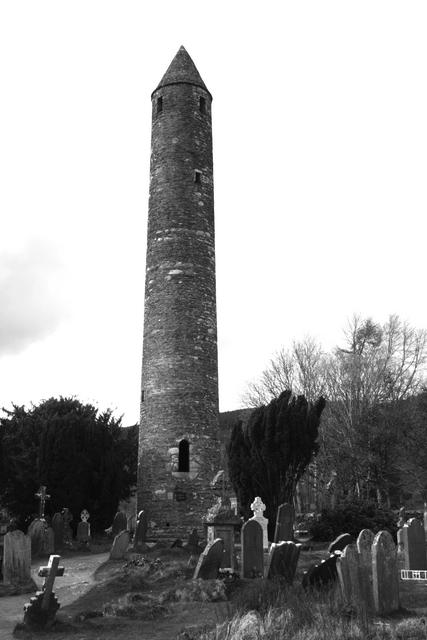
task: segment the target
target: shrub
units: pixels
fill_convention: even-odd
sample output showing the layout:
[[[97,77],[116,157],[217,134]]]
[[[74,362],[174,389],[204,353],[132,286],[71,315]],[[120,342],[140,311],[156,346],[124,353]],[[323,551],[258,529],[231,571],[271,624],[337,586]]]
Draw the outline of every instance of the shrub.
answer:
[[[370,529],[375,533],[381,530],[388,530],[396,540],[397,526],[395,516],[391,510],[380,508],[373,503],[358,501],[353,502],[342,504],[333,509],[324,509],[321,513],[320,518],[316,521],[312,522],[310,526],[310,532],[315,540],[324,541],[330,541],[342,533],[349,533],[356,538],[362,529]]]

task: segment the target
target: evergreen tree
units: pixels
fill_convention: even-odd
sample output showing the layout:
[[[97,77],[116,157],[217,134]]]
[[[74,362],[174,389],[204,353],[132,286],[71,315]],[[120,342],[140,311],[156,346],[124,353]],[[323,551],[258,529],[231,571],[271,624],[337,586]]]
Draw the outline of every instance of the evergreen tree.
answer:
[[[317,439],[321,415],[326,402],[321,396],[315,404],[309,403],[304,396],[293,396],[291,391],[285,391],[267,405],[259,407],[253,411],[246,426],[239,422],[234,426],[228,448],[229,475],[245,516],[250,517],[250,504],[256,496],[260,496],[267,506],[265,515],[269,520],[269,535],[272,540],[278,506],[284,502],[292,502],[296,485],[318,449]]]
[[[131,485],[136,481],[137,444],[131,451],[131,442],[137,443],[135,426],[125,430],[121,426],[121,419],[115,419],[110,410],[100,413],[91,404],[82,404],[76,398],[51,398],[28,410],[23,407],[13,406],[12,410],[4,410],[7,416],[0,419],[0,503],[8,508],[22,523],[39,510],[35,494],[40,485],[46,485],[51,498],[46,505],[46,513],[51,514],[67,506],[72,512],[76,523],[83,508],[90,510],[92,529],[101,529],[110,525],[120,499],[128,497]]]

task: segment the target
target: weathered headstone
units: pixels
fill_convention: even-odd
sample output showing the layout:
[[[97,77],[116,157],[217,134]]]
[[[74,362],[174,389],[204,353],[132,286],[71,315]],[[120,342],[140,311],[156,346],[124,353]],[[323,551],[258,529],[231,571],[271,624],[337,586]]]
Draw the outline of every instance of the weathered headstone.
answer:
[[[130,538],[129,532],[126,530],[121,530],[115,537],[113,541],[112,548],[110,554],[110,559],[122,559],[124,556],[129,546]]]
[[[71,526],[71,522],[73,521],[73,516],[68,508],[63,508],[62,513],[64,525],[63,533],[63,537],[64,543],[68,546],[72,546],[72,542],[73,534]]]
[[[50,555],[54,553],[54,532],[52,528],[53,527],[46,527],[45,530],[43,545],[42,553],[45,555]]]
[[[393,541],[391,534],[387,531],[381,531],[375,536],[372,547],[373,577],[373,589],[375,612],[380,615],[391,613],[399,608],[399,590],[396,547]]]
[[[3,555],[3,582],[6,584],[19,585],[31,582],[31,538],[20,530],[16,530],[5,534],[3,541],[4,546]]]
[[[33,558],[44,554],[45,537],[45,532],[47,524],[45,520],[37,518],[32,521],[28,528],[27,533],[30,537],[31,541],[31,551]]]
[[[130,514],[132,515],[127,516],[127,529],[131,535],[131,536],[134,534],[136,526],[136,515],[134,514]]]
[[[220,538],[223,542],[224,546],[224,551],[222,555],[222,559],[221,568],[231,568],[233,571],[235,567],[235,555],[234,532],[234,528],[232,524],[223,523],[225,524],[215,524],[214,529],[216,538]]]
[[[282,541],[292,541],[294,538],[294,527],[295,511],[293,505],[289,503],[285,503],[280,505],[277,512],[274,540],[275,544]]]
[[[125,513],[120,511],[118,511],[115,515],[112,526],[112,533],[113,537],[117,536],[120,532],[126,530],[127,528],[127,518]]]
[[[90,525],[88,521],[90,517],[89,512],[85,509],[80,513],[81,519],[77,527],[77,533],[76,538],[78,543],[82,545],[87,545],[90,540]]]
[[[254,500],[250,507],[254,514],[250,519],[255,521],[261,526],[263,533],[263,548],[268,550],[268,519],[263,516],[266,507],[261,498],[258,495]]]
[[[359,557],[359,565],[360,589],[365,607],[369,612],[373,609],[373,597],[372,574],[372,546],[375,536],[371,530],[367,529],[363,529],[359,534],[356,544]]]
[[[291,541],[283,541],[278,543],[272,543],[269,551],[268,562],[266,572],[266,577],[270,579],[275,578],[284,578],[288,584],[292,584],[294,578],[302,544],[296,544]]]
[[[252,578],[263,577],[264,573],[264,564],[263,533],[262,527],[256,520],[250,519],[243,526],[241,532],[241,578]]]
[[[56,612],[60,606],[53,592],[54,581],[57,576],[63,576],[64,572],[64,567],[59,566],[60,555],[50,555],[48,566],[39,568],[38,576],[45,578],[42,590],[37,592],[35,596],[30,599],[30,603],[24,604],[24,624],[33,629],[41,629],[50,627],[53,624]]]
[[[308,570],[303,573],[302,584],[304,588],[314,587],[319,588],[327,586],[337,580],[337,560],[340,554],[335,552],[326,559],[322,560],[320,564],[316,564],[310,567]]]
[[[400,528],[404,526],[406,522],[406,511],[404,506],[402,506],[399,510],[397,525],[398,528]]]
[[[64,544],[64,520],[62,514],[57,511],[52,518],[52,527],[54,534],[54,549],[55,553],[62,551]]]
[[[398,530],[398,544],[403,557],[403,568],[408,569],[423,570],[427,569],[427,561],[425,535],[424,526],[418,518],[410,518],[406,524]]]
[[[224,543],[222,539],[216,538],[213,542],[209,543],[201,554],[198,561],[193,577],[193,579],[218,579],[219,571],[222,562],[224,551]]]
[[[198,554],[203,550],[200,546],[200,539],[198,534],[197,529],[193,529],[189,535],[187,542],[183,544],[183,548],[192,553],[196,553]]]
[[[336,565],[342,593],[345,601],[349,604],[356,605],[361,602],[361,591],[359,567],[359,555],[355,544],[348,544],[345,548],[341,555],[337,559],[337,563]]]
[[[352,535],[347,533],[344,533],[339,536],[329,545],[328,550],[329,554],[335,553],[335,551],[344,551],[345,547],[349,544],[355,543],[355,539]]]
[[[140,553],[146,551],[147,547],[146,542],[146,538],[148,522],[145,510],[141,510],[138,514],[135,532],[133,543],[133,550]]]

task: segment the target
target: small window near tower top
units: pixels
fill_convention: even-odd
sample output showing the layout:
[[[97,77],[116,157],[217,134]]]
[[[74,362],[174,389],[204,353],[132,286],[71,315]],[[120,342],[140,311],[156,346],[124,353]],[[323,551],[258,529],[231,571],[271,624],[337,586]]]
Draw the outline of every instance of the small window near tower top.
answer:
[[[141,392],[141,402],[144,402],[145,396],[145,392],[143,389]]]
[[[184,439],[179,442],[178,463],[178,472],[189,472],[190,467],[189,442]]]
[[[201,183],[201,171],[197,170],[195,170],[194,173],[194,183],[199,184]]]
[[[201,113],[206,113],[206,100],[204,97],[200,97],[199,100],[199,109]]]
[[[162,97],[158,97],[157,100],[157,114],[160,114],[163,110],[163,99]]]

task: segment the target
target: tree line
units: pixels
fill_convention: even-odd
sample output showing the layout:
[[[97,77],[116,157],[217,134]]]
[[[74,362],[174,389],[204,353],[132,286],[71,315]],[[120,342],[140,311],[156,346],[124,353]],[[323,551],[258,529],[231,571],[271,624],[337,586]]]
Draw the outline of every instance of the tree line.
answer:
[[[321,396],[326,399],[316,446],[312,453],[317,455],[307,471],[320,494],[324,493],[333,478],[339,499],[374,500],[380,506],[395,506],[416,493],[427,501],[427,396],[425,378],[425,367],[427,356],[427,335],[425,330],[417,330],[393,314],[384,324],[375,323],[371,318],[353,317],[344,333],[344,343],[330,352],[325,352],[319,343],[310,338],[294,343],[291,349],[280,351],[261,375],[259,380],[250,384],[244,400],[246,406],[259,407],[267,406],[286,389],[304,397],[308,402],[315,403]]]
[[[121,427],[121,418],[115,418],[111,410],[100,411],[90,404],[84,404],[75,398],[61,398],[48,399],[28,409],[23,406],[12,405],[11,409],[3,409],[4,416],[0,418],[0,505],[7,508],[21,526],[25,526],[38,511],[38,503],[35,494],[41,485],[46,485],[51,498],[46,504],[46,513],[51,515],[65,507],[69,507],[77,523],[80,512],[85,508],[90,512],[92,528],[98,530],[108,527],[112,522],[119,500],[127,498],[136,480],[138,425],[126,428]]]

